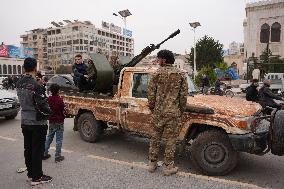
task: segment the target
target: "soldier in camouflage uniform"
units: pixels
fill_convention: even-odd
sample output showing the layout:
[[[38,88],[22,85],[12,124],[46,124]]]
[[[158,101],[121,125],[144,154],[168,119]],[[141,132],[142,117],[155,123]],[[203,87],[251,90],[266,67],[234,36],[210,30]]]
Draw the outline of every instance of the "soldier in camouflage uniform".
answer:
[[[166,145],[164,157],[164,175],[168,175],[175,174],[178,170],[178,168],[174,166],[174,155],[175,153],[177,136],[179,132],[181,123],[181,116],[186,105],[188,89],[187,81],[184,73],[179,70],[175,67],[172,66],[175,60],[172,52],[167,50],[160,50],[157,55],[157,60],[161,66],[158,70],[153,76],[149,83],[148,90],[148,99],[149,107],[152,113],[152,120],[154,131],[150,141],[149,156],[149,172],[154,172],[157,168],[157,162],[160,143],[162,136],[164,136],[166,141]]]
[[[95,65],[93,61],[94,60],[89,59],[88,62],[88,66],[86,72],[87,70],[87,80],[88,84],[87,89],[89,90],[93,90],[95,87],[95,83],[97,76],[97,70]]]

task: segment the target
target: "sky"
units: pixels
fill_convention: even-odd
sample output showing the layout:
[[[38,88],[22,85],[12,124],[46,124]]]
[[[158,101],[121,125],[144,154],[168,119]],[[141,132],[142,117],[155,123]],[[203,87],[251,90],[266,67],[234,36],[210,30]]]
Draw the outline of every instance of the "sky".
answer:
[[[72,20],[76,19],[82,21],[88,20],[101,29],[101,22],[104,21],[123,27],[123,20],[118,17],[113,16],[113,12],[117,12],[128,8],[133,15],[127,17],[127,28],[133,31],[134,43],[134,51],[137,55],[146,46],[150,44],[157,44],[176,30],[180,29],[181,33],[161,46],[161,49],[168,49],[176,53],[183,54],[193,46],[194,33],[189,26],[189,22],[199,21],[202,25],[196,29],[196,38],[198,39],[206,35],[210,36],[221,42],[227,48],[232,41],[243,42],[243,28],[242,24],[245,17],[245,0],[79,0],[4,0],[1,2],[0,15],[0,42],[7,44],[13,44],[19,46],[21,40],[20,36],[30,29],[51,27],[50,21],[60,22],[65,19]]]

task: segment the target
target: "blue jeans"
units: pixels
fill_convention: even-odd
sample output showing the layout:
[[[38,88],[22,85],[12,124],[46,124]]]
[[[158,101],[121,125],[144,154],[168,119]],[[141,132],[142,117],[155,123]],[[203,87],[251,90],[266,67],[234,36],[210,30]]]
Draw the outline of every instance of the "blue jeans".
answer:
[[[45,146],[45,150],[44,155],[47,155],[48,153],[49,147],[50,149],[50,144],[52,143],[55,133],[56,135],[56,149],[55,158],[61,156],[61,150],[63,137],[64,127],[64,123],[57,123],[53,124],[49,124],[49,132],[46,139]]]

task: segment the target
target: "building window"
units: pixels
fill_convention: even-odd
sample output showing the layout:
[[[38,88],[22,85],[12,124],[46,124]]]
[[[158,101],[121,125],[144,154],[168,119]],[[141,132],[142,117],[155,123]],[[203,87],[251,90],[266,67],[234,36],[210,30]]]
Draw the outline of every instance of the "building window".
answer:
[[[18,67],[18,74],[23,74],[21,73],[22,69],[20,65],[16,66]]]
[[[263,43],[269,43],[270,30],[270,26],[269,25],[265,23],[265,25],[264,23],[261,27],[260,38],[260,42]]]
[[[13,65],[13,74],[17,74],[17,70],[16,65]]]
[[[5,63],[3,66],[3,74],[7,74],[7,65]]]
[[[2,75],[2,65],[0,65],[0,75]]]
[[[276,23],[272,24],[271,29],[271,42],[280,42],[281,30],[281,26],[278,22],[274,22]]]
[[[12,74],[12,66],[10,65],[8,65],[8,74]]]

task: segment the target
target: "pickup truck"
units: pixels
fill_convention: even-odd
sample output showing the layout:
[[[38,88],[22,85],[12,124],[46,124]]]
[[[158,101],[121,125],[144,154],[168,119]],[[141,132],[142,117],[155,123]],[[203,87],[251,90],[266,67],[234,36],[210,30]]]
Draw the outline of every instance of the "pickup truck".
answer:
[[[261,109],[259,104],[236,98],[228,98],[223,96],[203,95],[198,94],[194,96],[190,93],[195,89],[189,76],[188,78],[189,88],[189,95],[187,101],[187,107],[182,117],[182,124],[178,136],[179,145],[190,148],[190,153],[191,161],[195,168],[204,174],[209,175],[225,175],[236,167],[238,160],[238,152],[246,152],[252,154],[262,155],[270,151],[271,143],[271,135],[269,130],[257,132],[258,122],[256,118]],[[108,127],[113,126],[117,127],[120,131],[144,137],[149,137],[153,131],[153,127],[150,120],[151,113],[148,107],[147,92],[148,81],[157,69],[157,67],[126,67],[121,71],[117,88],[115,95],[107,94],[96,94],[68,93],[62,94],[67,110],[69,116],[74,118],[74,131],[79,131],[81,137],[84,141],[91,142],[96,142],[103,139],[104,130]],[[283,155],[284,151],[284,145],[280,139],[277,142],[278,155]],[[279,130],[281,124],[284,123],[284,113],[280,111],[280,122],[276,124]],[[284,136],[282,129],[280,137]]]

